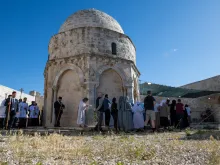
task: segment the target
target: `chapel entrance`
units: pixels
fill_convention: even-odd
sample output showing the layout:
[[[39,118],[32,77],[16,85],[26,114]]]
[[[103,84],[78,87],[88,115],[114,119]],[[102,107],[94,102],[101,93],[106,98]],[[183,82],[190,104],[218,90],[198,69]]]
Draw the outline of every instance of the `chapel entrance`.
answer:
[[[59,85],[58,94],[57,92],[57,97],[61,96],[64,104],[65,106],[65,108],[60,122],[62,127],[76,126],[77,119],[78,107],[79,103],[82,98],[82,89],[80,85],[80,80],[78,75],[76,71],[72,70],[67,70],[60,78],[58,83]]]
[[[99,85],[97,89],[97,96],[99,92],[101,92],[105,94],[108,94],[110,102],[112,100],[114,96],[117,100],[118,103],[118,101],[120,96],[123,96],[123,92],[122,87],[123,89],[123,84],[122,80],[120,76],[117,72],[112,69],[109,69],[105,71],[101,74],[99,81]]]

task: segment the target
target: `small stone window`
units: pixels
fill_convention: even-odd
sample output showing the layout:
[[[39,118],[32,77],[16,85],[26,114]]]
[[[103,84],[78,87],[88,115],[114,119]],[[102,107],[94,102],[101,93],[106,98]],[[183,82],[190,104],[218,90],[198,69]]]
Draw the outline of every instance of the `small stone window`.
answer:
[[[117,54],[116,43],[113,43],[111,44],[112,48],[112,54],[115,55]]]

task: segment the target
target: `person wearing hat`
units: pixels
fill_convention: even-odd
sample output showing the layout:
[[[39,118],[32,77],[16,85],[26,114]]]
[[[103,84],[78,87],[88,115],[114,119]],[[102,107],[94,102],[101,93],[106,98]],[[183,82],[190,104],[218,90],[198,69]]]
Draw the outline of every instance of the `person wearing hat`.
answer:
[[[62,97],[59,97],[57,101],[54,103],[55,115],[55,122],[54,126],[56,127],[60,127],[60,121],[63,111],[63,110],[65,107],[65,106],[62,102]]]
[[[11,127],[13,126],[16,115],[17,112],[18,114],[19,110],[19,103],[17,99],[14,97],[16,97],[16,93],[14,90],[12,93],[12,97],[6,99],[5,104],[4,104],[6,107],[6,116],[4,124],[4,127],[7,129],[13,128]]]

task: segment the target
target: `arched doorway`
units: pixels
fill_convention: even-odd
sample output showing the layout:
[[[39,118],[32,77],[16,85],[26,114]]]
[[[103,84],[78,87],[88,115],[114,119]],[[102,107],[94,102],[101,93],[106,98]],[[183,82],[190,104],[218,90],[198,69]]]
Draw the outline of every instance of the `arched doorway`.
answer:
[[[101,73],[99,80],[99,85],[97,89],[97,95],[100,91],[101,92],[105,94],[108,94],[110,101],[112,101],[112,98],[115,96],[118,102],[120,96],[123,96],[123,84],[122,80],[120,76],[116,71],[112,69],[108,69]]]
[[[78,109],[78,105],[80,101],[82,98],[82,88],[81,88],[79,76],[75,70],[66,70],[60,77],[58,83],[59,87],[57,95],[57,97],[61,96],[63,99],[63,103],[65,104],[65,108],[61,119],[61,126],[65,127],[70,126],[76,126],[77,116]]]

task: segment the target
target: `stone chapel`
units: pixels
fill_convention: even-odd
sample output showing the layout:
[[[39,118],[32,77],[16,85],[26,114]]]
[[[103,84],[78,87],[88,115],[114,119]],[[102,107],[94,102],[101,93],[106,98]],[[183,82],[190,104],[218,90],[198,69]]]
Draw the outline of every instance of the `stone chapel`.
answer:
[[[77,114],[79,102],[85,97],[89,97],[89,105],[92,105],[92,110],[95,106],[95,101],[98,93],[101,92],[109,95],[110,100],[114,97],[116,97],[118,102],[119,96],[127,96],[131,102],[139,101],[139,79],[140,73],[136,66],[136,51],[135,46],[130,38],[126,35],[118,22],[112,17],[105,13],[95,9],[88,9],[79,11],[68,17],[61,27],[58,33],[51,38],[48,49],[49,49],[49,54],[44,73],[45,82],[44,85],[44,126],[53,126],[55,118],[53,104],[59,96],[61,96],[66,107],[61,119],[61,126],[67,127],[76,126]]]

